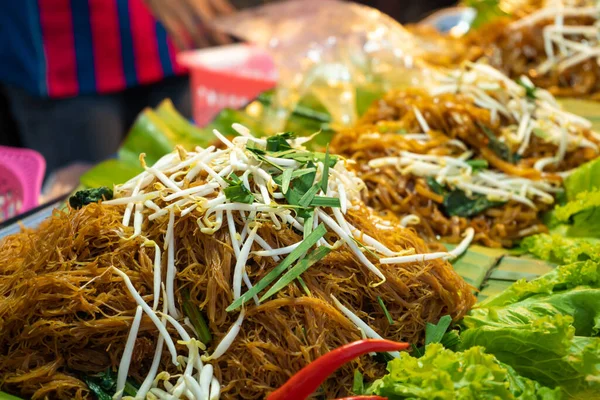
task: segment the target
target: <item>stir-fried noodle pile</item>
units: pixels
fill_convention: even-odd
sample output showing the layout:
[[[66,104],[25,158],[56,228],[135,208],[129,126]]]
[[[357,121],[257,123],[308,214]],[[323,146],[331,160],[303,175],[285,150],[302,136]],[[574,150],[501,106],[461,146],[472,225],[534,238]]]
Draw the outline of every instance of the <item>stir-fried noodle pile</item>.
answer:
[[[456,242],[461,241],[461,233],[469,226],[475,230],[475,240],[488,246],[511,246],[520,238],[546,229],[538,218],[538,213],[551,207],[565,173],[598,155],[599,135],[591,130],[588,121],[560,109],[550,94],[526,81],[519,83],[510,80],[488,65],[471,64],[462,69],[444,72],[434,72],[434,80],[423,88],[395,91],[373,104],[357,127],[336,135],[332,143],[333,151],[355,160],[355,167],[369,189],[365,192],[367,203],[377,209],[393,211],[427,237]],[[474,203],[460,208],[455,202]]]
[[[281,135],[266,143],[238,125],[241,136],[231,141],[221,137],[226,149],[207,148],[191,152],[178,149],[129,182],[116,188],[114,200],[91,204],[79,210],[58,211],[37,230],[27,230],[0,242],[0,388],[29,398],[90,398],[90,393],[82,378],[109,368],[143,386],[137,394],[177,394],[194,399],[198,388],[227,399],[257,399],[281,385],[294,373],[325,352],[366,335],[420,343],[426,322],[435,322],[445,313],[459,319],[475,303],[470,288],[445,261],[464,251],[472,236],[468,236],[454,253],[433,253],[411,228],[402,228],[393,214],[383,219],[359,200],[364,184],[345,168],[344,160],[304,150],[300,142]],[[369,380],[378,376],[385,364],[368,355],[336,372],[321,388],[328,398],[350,393],[353,370],[358,368]],[[297,278],[265,297],[277,280],[273,278],[257,296],[248,296],[247,288],[260,286],[273,271],[306,243],[312,246],[307,256],[296,259],[314,263]],[[188,295],[192,306],[203,314],[213,338],[206,350],[192,327],[196,326],[184,306]],[[391,325],[377,299],[381,298],[393,321]]]
[[[596,100],[600,99],[600,73],[599,10],[596,1],[586,0],[575,2],[550,2],[520,19],[505,18],[494,21],[474,30],[463,38],[458,49],[464,51],[462,58],[473,60],[483,58],[515,79],[523,75],[528,76],[536,85],[547,89],[555,95],[563,97],[590,97]]]

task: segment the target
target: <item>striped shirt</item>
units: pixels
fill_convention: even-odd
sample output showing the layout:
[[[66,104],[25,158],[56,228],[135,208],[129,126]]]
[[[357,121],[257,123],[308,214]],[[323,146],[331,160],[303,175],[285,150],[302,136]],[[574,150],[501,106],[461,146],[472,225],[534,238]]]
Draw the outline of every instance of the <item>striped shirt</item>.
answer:
[[[34,95],[57,98],[74,96],[79,94],[108,93],[122,90],[128,87],[156,82],[165,77],[185,73],[185,69],[176,63],[174,46],[168,38],[164,27],[154,19],[142,0],[11,0],[0,2],[0,81],[24,88]]]

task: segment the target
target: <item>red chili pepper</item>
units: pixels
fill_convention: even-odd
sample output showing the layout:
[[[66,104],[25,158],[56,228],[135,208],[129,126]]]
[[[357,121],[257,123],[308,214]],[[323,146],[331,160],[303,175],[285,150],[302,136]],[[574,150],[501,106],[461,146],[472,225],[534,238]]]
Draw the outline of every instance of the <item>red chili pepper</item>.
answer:
[[[304,400],[316,390],[326,378],[339,368],[359,356],[365,354],[372,352],[381,352],[405,350],[409,347],[409,343],[402,343],[379,339],[367,339],[358,341],[342,346],[318,358],[302,369],[293,376],[281,387],[267,397],[267,400]]]

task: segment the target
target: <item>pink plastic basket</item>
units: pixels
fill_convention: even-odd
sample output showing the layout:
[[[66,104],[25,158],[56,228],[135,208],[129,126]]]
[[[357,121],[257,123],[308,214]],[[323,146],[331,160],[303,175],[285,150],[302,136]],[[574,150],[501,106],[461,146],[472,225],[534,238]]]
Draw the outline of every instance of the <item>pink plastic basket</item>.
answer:
[[[193,110],[194,121],[200,126],[207,125],[223,108],[240,108],[256,97],[262,92],[274,87],[277,80],[276,68],[271,58],[265,51],[253,46],[242,44],[238,44],[202,50],[179,53],[178,58],[179,62],[190,69]]]
[[[45,170],[45,160],[40,154],[32,150],[0,146],[0,222],[16,216],[24,212],[37,206]]]

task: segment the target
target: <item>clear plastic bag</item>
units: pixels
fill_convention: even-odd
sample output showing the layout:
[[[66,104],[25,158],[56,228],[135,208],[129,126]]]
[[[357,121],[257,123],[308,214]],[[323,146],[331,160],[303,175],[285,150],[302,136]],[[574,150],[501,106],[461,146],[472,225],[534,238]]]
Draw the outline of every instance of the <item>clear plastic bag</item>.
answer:
[[[329,111],[335,126],[350,126],[356,122],[356,88],[362,86],[379,85],[383,90],[410,84],[415,77],[415,65],[423,51],[423,46],[418,39],[393,19],[372,8],[354,3],[334,0],[291,0],[267,5],[239,12],[215,21],[216,28],[267,49],[273,58],[278,70],[279,82],[265,120],[266,128],[271,131],[281,131],[290,113],[303,96],[310,93],[317,97]]]

